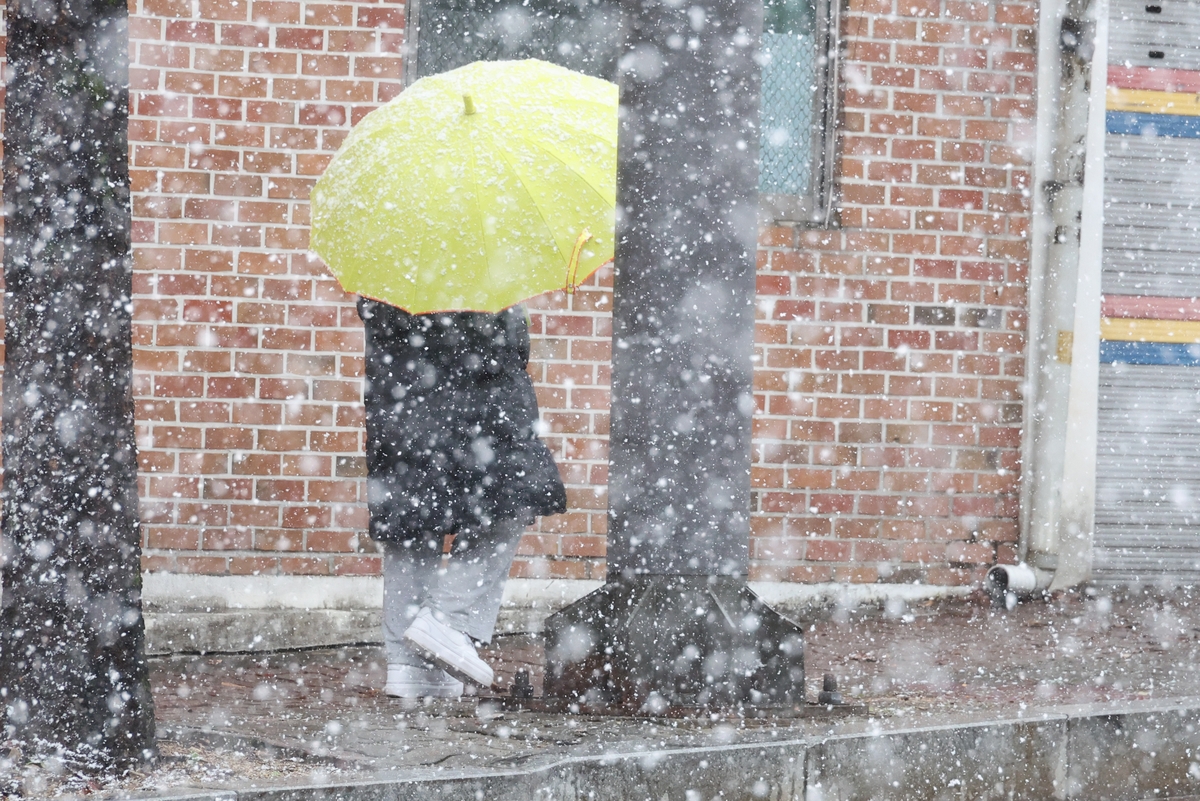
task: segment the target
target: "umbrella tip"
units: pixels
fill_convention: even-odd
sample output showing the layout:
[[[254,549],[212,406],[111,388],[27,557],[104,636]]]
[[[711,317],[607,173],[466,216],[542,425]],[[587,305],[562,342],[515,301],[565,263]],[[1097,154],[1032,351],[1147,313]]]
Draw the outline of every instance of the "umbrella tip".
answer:
[[[466,115],[473,115],[476,111],[475,106],[472,98],[470,94],[463,94],[464,111]]]

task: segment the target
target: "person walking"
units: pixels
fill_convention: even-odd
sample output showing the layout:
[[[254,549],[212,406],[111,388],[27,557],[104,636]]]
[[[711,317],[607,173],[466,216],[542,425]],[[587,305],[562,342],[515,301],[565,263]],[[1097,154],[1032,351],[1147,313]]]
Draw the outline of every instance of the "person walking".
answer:
[[[522,307],[511,307],[498,313],[458,311],[411,314],[394,306],[362,297],[357,308],[365,328],[365,393],[370,534],[384,550],[383,634],[388,663],[386,694],[403,698],[456,697],[463,693],[463,680],[489,687],[495,677],[492,669],[478,654],[474,642],[490,643],[496,625],[502,593],[522,532],[537,517],[566,511],[566,492],[550,451],[534,431],[539,409],[527,368],[530,344],[527,320]],[[454,535],[449,559],[442,563],[446,536]]]

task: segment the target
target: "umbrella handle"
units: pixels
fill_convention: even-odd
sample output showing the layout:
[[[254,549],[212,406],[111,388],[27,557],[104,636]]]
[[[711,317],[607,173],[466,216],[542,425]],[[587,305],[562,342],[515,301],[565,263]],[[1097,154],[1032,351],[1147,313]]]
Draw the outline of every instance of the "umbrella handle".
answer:
[[[584,244],[592,238],[592,234],[585,227],[580,233],[577,238],[572,251],[568,265],[565,290],[569,294],[573,294],[578,287],[577,276],[579,261]]]

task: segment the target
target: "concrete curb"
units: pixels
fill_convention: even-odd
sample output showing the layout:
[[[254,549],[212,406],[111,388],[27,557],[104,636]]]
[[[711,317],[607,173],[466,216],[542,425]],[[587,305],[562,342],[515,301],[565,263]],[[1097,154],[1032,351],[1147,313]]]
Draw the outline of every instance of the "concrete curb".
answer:
[[[686,801],[771,799],[775,801],[929,801],[944,799],[1087,799],[1091,801],[1119,801],[1200,793],[1200,698],[1049,708],[1020,719],[946,723],[914,728],[893,727],[894,721],[856,721],[845,724],[860,730],[767,742],[660,750],[635,748],[602,755],[550,755],[530,758],[512,769],[470,771],[425,769],[376,775],[365,780],[307,786],[156,796],[164,801],[430,801],[485,798],[491,801]]]
[[[243,653],[381,643],[382,580],[376,577],[272,576],[206,576],[155,572],[144,575],[144,589],[147,653],[153,655],[184,653]],[[911,603],[964,596],[971,588],[900,584],[795,584],[779,582],[752,582],[748,584],[763,601],[788,617],[803,618],[829,611],[877,607],[898,613]],[[539,633],[546,617],[603,585],[598,581],[550,579],[511,579],[507,582],[497,630],[500,634]]]

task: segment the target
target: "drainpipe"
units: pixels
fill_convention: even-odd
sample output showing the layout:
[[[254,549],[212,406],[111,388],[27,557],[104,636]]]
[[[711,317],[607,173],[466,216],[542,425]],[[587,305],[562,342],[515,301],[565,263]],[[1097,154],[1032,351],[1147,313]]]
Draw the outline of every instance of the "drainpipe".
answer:
[[[1089,578],[1094,506],[1103,196],[1103,170],[1108,0],[1043,0],[1039,27],[1037,124],[1033,176],[1034,193],[1028,302],[1029,318],[1020,504],[1019,565],[993,567],[984,582],[988,592],[1024,594],[1073,586]]]

